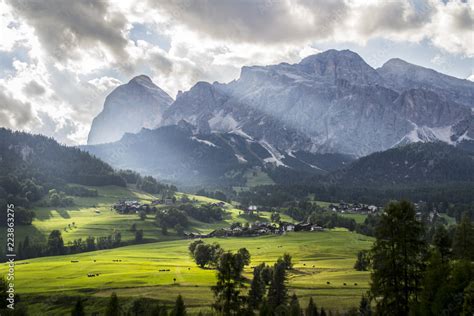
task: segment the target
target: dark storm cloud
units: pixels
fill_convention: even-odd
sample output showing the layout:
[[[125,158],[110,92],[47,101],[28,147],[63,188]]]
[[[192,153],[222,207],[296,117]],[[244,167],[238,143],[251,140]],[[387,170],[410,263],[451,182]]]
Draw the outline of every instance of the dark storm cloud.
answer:
[[[65,59],[78,57],[78,49],[86,49],[102,44],[118,58],[126,57],[125,48],[127,41],[122,32],[126,26],[127,20],[123,14],[116,12],[110,12],[107,1],[82,0],[78,1],[48,0],[14,0],[9,3],[17,14],[33,27],[43,46],[50,54],[60,61]]]

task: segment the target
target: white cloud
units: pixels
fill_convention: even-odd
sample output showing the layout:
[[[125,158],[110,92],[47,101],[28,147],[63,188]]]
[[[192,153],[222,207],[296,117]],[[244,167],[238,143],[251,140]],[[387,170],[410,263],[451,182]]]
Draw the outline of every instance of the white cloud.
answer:
[[[0,78],[0,85],[4,90],[0,96],[8,106],[0,104],[0,125],[28,129],[55,137],[63,142],[72,144],[85,142],[91,121],[100,112],[105,96],[116,86],[129,80],[132,75],[146,74],[173,97],[180,90],[186,90],[200,80],[228,82],[239,76],[241,65],[263,65],[284,62],[294,63],[307,56],[318,52],[311,44],[325,42],[329,43],[348,42],[363,44],[374,38],[386,38],[392,41],[429,42],[442,50],[433,63],[444,64],[446,54],[458,54],[462,56],[474,56],[473,33],[473,1],[403,0],[380,1],[372,0],[277,0],[238,1],[228,0],[192,0],[84,1],[40,0],[14,1],[8,5],[0,0],[0,51],[17,52],[21,48],[27,51],[27,58],[15,58],[12,64],[12,72]],[[131,40],[132,25],[144,26],[147,38]],[[159,44],[165,39],[166,45]]]
[[[23,102],[4,92],[5,88],[0,86],[0,102],[1,106],[0,111],[0,125],[10,128],[17,129],[26,129],[34,123],[35,119],[30,102]]]
[[[466,1],[452,1],[445,4],[441,2],[436,3],[436,12],[433,16],[431,21],[426,27],[428,35],[434,45],[444,49],[450,53],[454,53],[463,54],[470,57],[474,57],[474,6],[471,0]]]
[[[102,77],[92,79],[87,82],[89,83],[96,88],[101,91],[106,91],[117,86],[121,84],[121,81],[115,78],[104,76]]]

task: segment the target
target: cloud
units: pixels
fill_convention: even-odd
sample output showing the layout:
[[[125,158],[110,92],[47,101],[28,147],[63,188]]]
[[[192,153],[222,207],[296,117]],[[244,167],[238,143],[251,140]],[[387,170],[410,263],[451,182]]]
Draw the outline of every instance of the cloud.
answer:
[[[455,1],[447,2],[446,4],[441,2],[436,5],[436,12],[433,16],[431,23],[427,26],[430,38],[433,44],[451,53],[463,54],[469,57],[474,57],[474,4],[469,0],[467,1]]]
[[[320,38],[331,34],[339,19],[343,19],[347,14],[348,7],[344,1],[325,0],[317,1],[291,1],[287,0],[275,1],[271,0],[257,1],[212,0],[206,1],[184,1],[149,0],[149,5],[163,14],[167,15],[171,21],[178,21],[187,25],[189,29],[194,30],[216,39],[234,41],[243,41],[251,43],[282,43],[297,42],[313,38],[317,33]]]
[[[106,76],[102,76],[104,77],[96,78],[92,79],[87,82],[91,84],[91,85],[95,87],[99,90],[102,91],[106,91],[119,85],[123,82],[115,78],[110,77]]]
[[[10,2],[15,15],[16,14],[29,25],[34,28],[43,48],[58,61],[64,61],[68,59],[79,59],[86,49],[100,50],[104,49],[118,59],[127,58],[125,47],[127,43],[124,33],[127,26],[127,20],[123,14],[112,10],[106,1],[96,1],[92,0],[78,1],[46,0],[18,0]]]
[[[217,40],[263,44],[294,43],[313,41],[328,41],[365,43],[372,38],[379,37],[393,40],[418,42],[426,38],[437,46],[450,52],[473,56],[473,5],[471,0],[464,1],[412,0],[371,1],[355,0],[323,0],[319,1],[303,0],[271,0],[249,1],[217,0],[180,0],[176,1],[158,0],[148,0],[150,6],[169,18],[170,24],[181,24],[194,31]]]
[[[473,1],[403,0],[254,0],[132,0],[110,1],[14,0],[0,3],[1,60],[0,85],[6,105],[0,104],[0,123],[40,132],[69,144],[83,143],[86,139],[91,121],[101,111],[106,95],[118,85],[136,75],[145,74],[173,97],[180,90],[187,90],[199,80],[227,82],[236,79],[243,65],[265,65],[283,62],[293,63],[319,51],[312,47],[331,46],[340,43],[353,43],[364,45],[377,38],[389,39],[382,50],[374,50],[373,55],[390,52],[400,41],[432,45],[440,49],[429,59],[438,67],[448,67],[453,58],[474,56],[472,25],[473,21]]]
[[[59,142],[65,144],[70,144],[71,142],[70,136],[77,132],[79,127],[77,123],[70,119],[66,118],[62,118],[56,119],[52,118],[47,112],[38,111],[38,117],[40,121],[40,125],[35,131],[44,135],[52,136]]]
[[[28,126],[31,122],[35,120],[35,119],[30,102],[23,102],[10,96],[5,93],[5,88],[0,89],[0,126],[15,129],[22,129]]]
[[[38,96],[43,95],[46,91],[44,87],[34,80],[32,80],[24,86],[23,90],[27,96]]]

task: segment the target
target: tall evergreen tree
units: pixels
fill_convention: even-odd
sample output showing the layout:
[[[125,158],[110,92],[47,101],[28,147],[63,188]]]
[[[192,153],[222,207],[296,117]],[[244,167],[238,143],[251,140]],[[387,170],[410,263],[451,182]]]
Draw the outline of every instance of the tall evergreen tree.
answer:
[[[380,221],[376,228],[375,234],[376,240],[372,248],[373,262],[373,271],[371,275],[371,297],[375,300],[378,314],[387,315],[408,315],[411,304],[418,301],[418,297],[424,265],[424,260],[426,249],[426,245],[423,239],[423,229],[421,224],[416,220],[414,207],[410,202],[403,201],[389,203],[385,208],[385,213],[381,216]]]
[[[158,309],[154,309],[156,310],[155,314],[152,315],[154,316],[168,316],[168,311],[165,305],[161,306],[158,305]]]
[[[474,315],[474,281],[471,281],[469,285],[465,288],[464,292],[463,315],[467,316],[468,315]]]
[[[464,214],[460,222],[457,226],[455,232],[453,243],[453,251],[455,255],[458,259],[474,260],[474,228],[470,219],[468,215]]]
[[[175,305],[172,311],[171,315],[174,316],[186,316],[187,314],[186,307],[184,303],[184,301],[181,295],[178,295],[178,296],[175,302]]]
[[[216,311],[222,315],[228,316],[229,315],[239,315],[244,308],[243,303],[243,298],[240,294],[241,290],[243,287],[243,279],[242,274],[244,266],[244,261],[240,253],[234,254],[230,252],[225,252],[219,258],[217,268],[217,281],[216,285],[212,287],[212,291],[214,292],[215,302],[213,306]]]
[[[114,291],[111,295],[108,305],[106,309],[106,316],[116,316],[120,315],[120,307],[119,303],[118,298],[115,292]]]
[[[450,298],[448,305],[450,313],[450,315],[462,315],[463,305],[463,296],[465,299],[466,292],[466,288],[468,288],[470,283],[474,280],[474,263],[466,260],[459,260],[451,263],[452,267],[452,271],[449,280],[449,284],[448,286]]]
[[[305,311],[305,316],[319,316],[319,314],[317,306],[312,297],[310,297],[310,299],[308,303],[308,305]]]
[[[433,244],[436,248],[441,256],[441,260],[444,261],[448,260],[451,253],[451,246],[452,242],[448,232],[444,225],[439,225],[436,229],[435,233],[433,237]]]
[[[59,255],[64,254],[64,242],[62,238],[61,232],[58,230],[53,230],[50,234],[48,238],[48,253],[51,255]]]
[[[257,309],[262,301],[265,294],[265,283],[262,277],[262,271],[266,264],[263,263],[253,269],[253,278],[250,285],[250,289],[248,295],[248,306],[250,310]]]
[[[300,306],[299,301],[295,293],[293,293],[293,294],[290,301],[290,316],[302,316],[302,311]]]
[[[325,310],[322,306],[320,312],[320,316],[326,316],[327,315]]]
[[[451,272],[451,267],[449,262],[443,260],[439,250],[435,249],[430,256],[423,279],[422,286],[423,284],[423,289],[420,295],[420,311],[422,314],[427,316],[432,315],[440,315],[446,306],[446,304],[450,299],[449,295],[448,282]]]
[[[145,314],[147,310],[147,305],[143,298],[138,298],[133,301],[129,313],[130,314],[134,316],[139,316]]]
[[[84,316],[85,314],[85,313],[82,300],[83,299],[79,298],[78,299],[72,311],[71,312],[71,316]]]
[[[272,314],[270,307],[267,300],[265,299],[264,298],[260,306],[259,312],[259,316],[271,316]]]
[[[359,315],[362,316],[371,316],[372,314],[371,306],[370,303],[369,299],[365,296],[362,296],[359,306]]]
[[[279,259],[275,264],[273,268],[272,281],[271,281],[268,293],[268,301],[270,308],[275,309],[281,305],[285,305],[287,300],[287,290],[286,283],[287,279],[286,272],[286,264],[283,260]]]
[[[367,271],[369,267],[370,263],[369,254],[367,250],[362,250],[358,252],[357,257],[356,264],[355,262],[354,269],[356,269],[358,271]]]

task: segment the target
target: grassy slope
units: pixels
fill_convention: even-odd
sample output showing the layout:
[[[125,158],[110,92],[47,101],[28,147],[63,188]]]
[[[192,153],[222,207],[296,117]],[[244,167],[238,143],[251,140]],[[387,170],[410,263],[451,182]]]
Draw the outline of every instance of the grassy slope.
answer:
[[[344,213],[339,215],[347,218],[351,218],[355,220],[355,222],[359,224],[364,223],[364,222],[367,217],[367,215],[366,214],[350,213]]]
[[[99,197],[73,197],[76,205],[64,208],[46,207],[38,207],[33,209],[37,216],[30,226],[16,226],[16,243],[23,241],[26,234],[35,242],[44,243],[52,230],[59,229],[66,244],[75,239],[81,238],[85,239],[90,235],[96,237],[110,235],[115,229],[121,232],[123,241],[134,239],[134,233],[130,231],[131,224],[135,223],[138,229],[144,229],[144,238],[157,241],[177,239],[172,230],[169,236],[162,236],[160,228],[154,225],[154,215],[149,215],[145,221],[141,221],[136,214],[121,215],[110,209],[111,205],[123,198],[135,199],[147,204],[157,198],[153,195],[131,188],[125,188],[112,186],[94,187],[99,193]],[[208,232],[220,227],[227,227],[234,222],[270,221],[270,212],[261,212],[259,218],[245,218],[240,211],[230,204],[226,204],[227,215],[224,221],[216,223],[205,223],[190,219],[191,225],[188,230],[203,232]],[[187,194],[189,198],[197,200],[202,203],[212,203],[218,201],[207,197]],[[64,230],[67,226],[75,222],[75,228]],[[0,242],[4,242],[4,233],[0,237]],[[181,197],[183,193],[177,193],[177,199]],[[283,220],[292,221],[286,215]]]
[[[205,309],[213,298],[209,288],[215,281],[214,271],[196,267],[187,254],[188,239],[148,244],[131,246],[114,249],[74,255],[33,259],[17,263],[16,272],[16,289],[19,294],[33,294],[47,293],[53,296],[68,294],[75,295],[86,292],[97,297],[107,297],[115,290],[119,296],[143,296],[171,302],[180,292],[194,311]],[[209,242],[218,241],[225,249],[234,250],[245,246],[252,254],[252,266],[262,262],[272,263],[286,251],[294,256],[295,271],[290,274],[290,293],[297,292],[305,305],[310,296],[314,296],[319,305],[334,309],[343,309],[357,305],[361,295],[368,289],[368,272],[356,272],[353,267],[357,251],[369,248],[372,242],[371,238],[342,230],[335,230],[324,232],[291,233],[283,236],[264,236],[256,238],[242,238],[210,239]],[[88,278],[87,273],[100,273],[98,277]],[[7,268],[3,264],[0,270],[3,274]],[[170,269],[170,272],[159,272],[160,269]],[[250,277],[250,267],[245,273]],[[122,262],[112,262],[119,258]],[[50,316],[56,312],[49,310]],[[70,263],[77,259],[79,263]],[[177,279],[176,285],[173,278]]]
[[[133,233],[129,231],[131,224],[136,223],[138,229],[143,229],[145,237],[157,240],[162,238],[159,228],[153,225],[153,220],[151,217],[144,222],[139,220],[137,214],[121,215],[111,210],[111,205],[120,199],[127,198],[137,199],[143,202],[149,202],[155,198],[151,195],[131,188],[125,188],[114,186],[107,186],[103,187],[94,187],[99,193],[99,197],[74,197],[75,205],[71,207],[62,208],[48,207],[38,207],[33,209],[36,216],[31,226],[17,226],[16,231],[16,242],[22,241],[27,234],[36,242],[45,242],[49,233],[55,229],[60,229],[65,243],[78,238],[86,238],[90,235],[95,237],[102,236],[106,236],[112,233],[114,229],[120,231],[122,235],[122,240],[129,240],[134,238]],[[74,222],[77,228],[64,230],[67,226]],[[4,236],[0,236],[0,242],[3,242]],[[100,212],[96,214],[96,209]]]
[[[82,198],[74,197],[76,206],[64,209],[46,208],[35,208],[37,216],[32,225],[17,227],[16,238],[18,243],[27,234],[38,241],[45,241],[51,229],[60,229],[66,243],[76,238],[85,238],[89,235],[96,236],[105,236],[117,229],[122,233],[122,240],[134,239],[129,227],[136,222],[138,229],[144,229],[146,238],[162,242],[120,248],[68,256],[40,258],[17,263],[17,291],[40,313],[61,315],[70,310],[70,299],[64,296],[90,294],[88,306],[98,310],[114,288],[122,298],[142,296],[171,302],[179,292],[183,295],[194,311],[205,309],[213,298],[209,288],[214,282],[214,271],[198,269],[190,260],[187,253],[188,240],[172,240],[178,238],[172,233],[168,236],[162,236],[151,217],[144,222],[139,220],[137,214],[121,215],[110,210],[110,205],[123,198],[131,198],[146,202],[153,200],[154,196],[134,189],[110,186],[98,188],[99,198]],[[295,233],[284,236],[265,236],[257,238],[231,238],[217,240],[227,249],[248,248],[253,256],[252,266],[262,261],[273,262],[284,252],[290,252],[295,258],[296,269],[290,276],[291,292],[296,291],[305,305],[309,295],[316,296],[319,304],[334,309],[343,309],[357,304],[361,294],[367,289],[368,273],[355,272],[352,268],[357,250],[370,248],[371,239],[366,237],[345,231],[331,231],[320,233]],[[258,218],[247,218],[231,204],[226,204],[228,214],[224,221],[208,224],[191,219],[191,230],[205,232],[221,227],[226,227],[233,222],[269,221],[270,213],[262,211]],[[217,201],[206,197],[187,195],[204,204]],[[64,228],[74,221],[77,227],[65,233]],[[100,277],[88,278],[86,273],[100,273]],[[283,215],[281,220],[292,221],[288,216]],[[47,295],[47,304],[40,296]],[[157,272],[166,268],[171,272]],[[119,263],[111,261],[115,259],[122,259]],[[172,284],[175,276],[178,284]],[[79,259],[79,264],[70,262]],[[250,278],[250,268],[246,272]],[[4,265],[0,271],[4,273]]]

